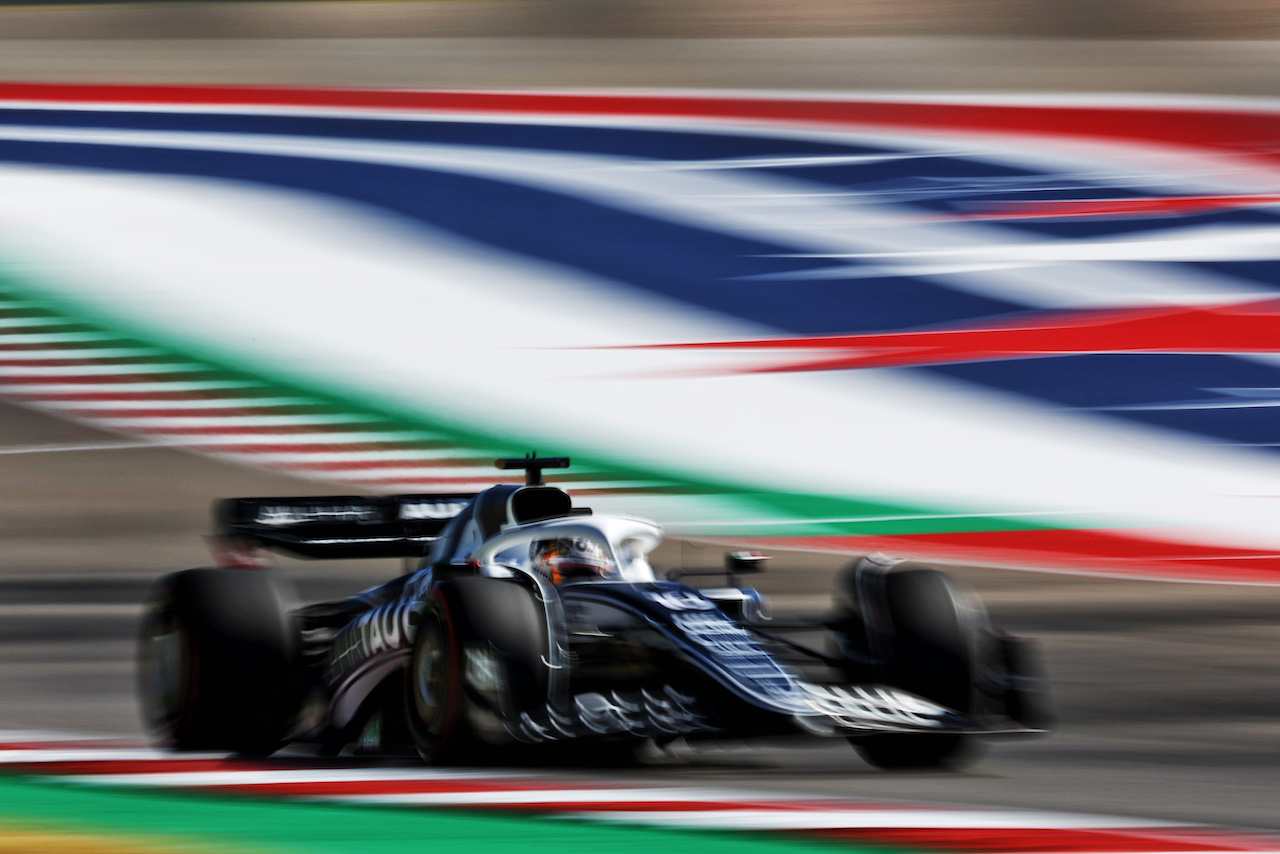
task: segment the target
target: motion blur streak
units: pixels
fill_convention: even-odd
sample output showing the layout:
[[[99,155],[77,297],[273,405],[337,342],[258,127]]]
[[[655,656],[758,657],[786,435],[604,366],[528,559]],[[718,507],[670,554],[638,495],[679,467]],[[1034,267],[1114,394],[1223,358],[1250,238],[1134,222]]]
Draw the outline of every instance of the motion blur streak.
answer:
[[[348,822],[345,838],[355,838],[374,821],[380,824],[375,835],[362,838],[363,850],[378,850],[411,828],[433,832],[434,850],[452,851],[450,831],[467,830],[480,851],[501,831],[520,833],[532,850],[541,852],[546,844],[568,844],[570,852],[591,839],[614,850],[636,850],[644,843],[674,846],[673,850],[804,850],[806,838],[842,842],[841,850],[859,852],[860,846],[889,844],[959,852],[1134,852],[1273,852],[1280,848],[1276,835],[1158,820],[995,808],[958,807],[851,799],[822,799],[698,787],[574,780],[562,774],[514,774],[501,769],[459,771],[420,768],[326,767],[323,760],[278,759],[264,762],[193,759],[67,742],[61,751],[55,738],[38,743],[0,743],[0,759],[30,775],[46,775],[90,788],[69,797],[56,792],[19,799],[26,808],[76,805],[89,822],[103,823],[103,808],[166,803],[165,789],[201,790],[208,794],[250,794],[262,800],[250,808],[211,798],[198,802],[188,833],[210,836],[209,821],[220,815],[240,822],[222,828],[218,836],[254,835],[255,842],[270,845],[289,829],[288,811],[271,802],[288,801],[316,825],[291,842],[305,844],[336,822]],[[306,804],[317,801],[344,804],[401,806],[395,814],[384,810],[318,812]],[[157,825],[133,815],[113,823],[137,828]],[[454,814],[414,809],[442,805],[468,811]],[[0,780],[0,794],[31,787]],[[544,821],[517,826],[518,815],[541,815]],[[129,795],[148,788],[151,794],[134,802]]]
[[[468,489],[491,481],[488,459],[533,448],[576,458],[567,485],[603,508],[637,512],[701,537],[1185,579],[1280,582],[1280,458],[1277,307],[1280,114],[1270,102],[1066,98],[554,93],[13,84],[0,85],[0,390],[11,399],[101,427],[275,470],[377,490]]]
[[[442,854],[485,854],[510,851],[513,839],[530,854],[588,854],[599,851],[640,852],[659,849],[676,853],[712,850],[728,852],[786,854],[831,850],[830,845],[801,839],[757,838],[749,834],[692,831],[654,827],[605,826],[550,818],[534,822],[496,810],[486,814],[445,811],[334,808],[332,804],[174,795],[163,792],[112,791],[12,777],[0,779],[0,817],[19,816],[23,824],[56,824],[63,838],[73,837],[72,828],[103,837],[103,848],[69,849],[94,854],[128,850],[161,854],[173,851],[263,854],[279,851],[323,851],[338,854],[391,854],[424,846]],[[105,847],[123,836],[133,843],[129,849]],[[861,854],[869,849],[855,842],[840,849]]]

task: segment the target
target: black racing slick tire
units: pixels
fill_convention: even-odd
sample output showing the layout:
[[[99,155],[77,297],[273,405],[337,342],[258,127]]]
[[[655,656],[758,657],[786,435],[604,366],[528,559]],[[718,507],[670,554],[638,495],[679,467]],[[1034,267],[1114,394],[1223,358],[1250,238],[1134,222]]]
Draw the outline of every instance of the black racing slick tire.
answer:
[[[281,747],[298,704],[295,669],[300,643],[299,629],[287,612],[281,592],[269,573],[243,570],[195,569],[166,576],[156,583],[145,604],[139,647],[138,686],[145,725],[161,743],[179,751],[208,750],[263,756]]]
[[[514,741],[505,725],[523,712],[544,709],[548,701],[547,628],[545,611],[528,590],[515,582],[481,577],[467,577],[443,580],[430,593],[421,617],[406,678],[407,718],[417,751],[429,765],[494,761]]]
[[[965,715],[973,712],[985,617],[943,573],[929,568],[901,567],[882,574],[875,585],[866,585],[878,601],[870,606],[878,611],[868,619],[868,630],[874,634],[871,645],[880,660],[878,682],[906,690]],[[864,760],[883,769],[934,769],[959,767],[972,757],[974,746],[972,737],[964,734],[890,733],[850,739]]]

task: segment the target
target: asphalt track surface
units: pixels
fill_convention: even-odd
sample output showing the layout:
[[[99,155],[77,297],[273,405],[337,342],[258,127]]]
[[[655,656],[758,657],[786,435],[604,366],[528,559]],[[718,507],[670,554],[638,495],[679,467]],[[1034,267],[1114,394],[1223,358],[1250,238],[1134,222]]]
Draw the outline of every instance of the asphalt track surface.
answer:
[[[843,741],[816,740],[675,750],[648,755],[640,767],[617,772],[631,779],[858,797],[1034,807],[1280,829],[1280,662],[1280,588],[1179,584],[956,568],[982,594],[996,623],[1011,631],[1041,638],[1060,720],[1052,736],[990,744],[985,756],[965,772],[940,774],[883,773],[863,764]],[[133,651],[139,604],[152,580],[162,573],[207,562],[202,545],[210,499],[231,495],[324,493],[332,488],[232,466],[171,449],[148,447],[10,406],[0,407],[0,542],[0,728],[43,728],[107,734],[141,735],[133,692]],[[781,554],[757,585],[787,610],[818,610],[825,606],[839,556]],[[331,564],[297,562],[280,567],[306,601],[342,596],[388,577],[399,570],[389,562]],[[654,560],[661,568],[711,566],[719,562],[719,549],[694,543],[668,543]]]

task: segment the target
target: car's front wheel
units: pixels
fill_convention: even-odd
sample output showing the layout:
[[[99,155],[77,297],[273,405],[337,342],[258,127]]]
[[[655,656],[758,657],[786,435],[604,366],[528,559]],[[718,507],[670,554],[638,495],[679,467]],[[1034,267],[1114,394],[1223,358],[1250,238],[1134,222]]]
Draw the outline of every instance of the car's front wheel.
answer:
[[[433,764],[486,761],[495,757],[498,750],[513,741],[506,724],[524,712],[544,708],[547,701],[548,667],[546,662],[547,636],[545,613],[527,590],[511,581],[477,577],[443,580],[432,590],[421,615],[406,679],[407,715],[416,748],[424,760]]]
[[[985,616],[980,607],[942,572],[925,567],[899,567],[876,572],[876,576],[859,585],[869,646],[873,658],[876,681],[922,696],[963,715],[974,711],[979,665],[983,650]],[[872,764],[883,769],[922,769],[956,767],[972,757],[975,746],[971,736],[951,733],[887,733],[850,739],[862,757]]]

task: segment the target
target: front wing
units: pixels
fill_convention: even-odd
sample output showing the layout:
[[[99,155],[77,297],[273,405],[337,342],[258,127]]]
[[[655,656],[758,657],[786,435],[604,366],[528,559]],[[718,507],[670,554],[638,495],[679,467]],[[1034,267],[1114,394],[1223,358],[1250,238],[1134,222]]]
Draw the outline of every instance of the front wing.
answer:
[[[574,695],[567,708],[556,708],[549,703],[544,709],[524,713],[506,725],[510,734],[519,741],[529,743],[550,742],[603,737],[673,738],[681,736],[729,732],[736,736],[749,735],[738,722],[711,715],[699,699],[667,685],[661,690],[591,692]],[[795,682],[805,701],[804,708],[774,710],[778,720],[760,728],[763,735],[789,731],[826,736],[865,735],[875,733],[1004,733],[1030,730],[1010,722],[979,722],[910,693],[886,686],[824,685],[799,681]]]

